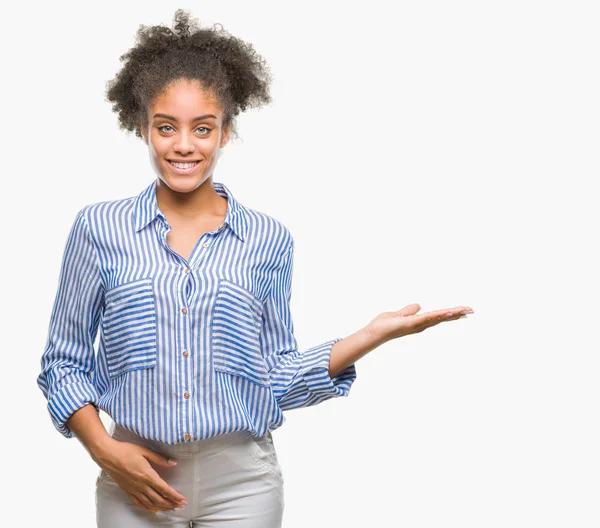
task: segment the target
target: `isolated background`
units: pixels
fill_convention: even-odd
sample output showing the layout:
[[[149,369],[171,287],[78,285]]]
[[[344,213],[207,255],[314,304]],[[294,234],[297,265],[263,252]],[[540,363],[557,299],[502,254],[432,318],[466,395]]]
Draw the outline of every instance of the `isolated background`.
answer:
[[[358,377],[349,397],[286,413],[287,422],[273,434],[285,478],[285,528],[390,526],[407,528],[578,527],[599,527],[600,464],[598,322],[597,194],[600,97],[598,11],[595,2],[570,1],[340,2],[210,1],[162,2],[49,3],[37,2],[2,7],[3,253],[2,353],[3,475],[11,493],[3,498],[2,519],[67,528],[95,526],[94,484],[99,469],[77,439],[66,440],[53,428],[37,380],[66,237],[77,213],[85,204],[134,196],[155,178],[143,142],[122,132],[104,96],[105,83],[115,75],[139,25],[170,24],[176,7],[188,8],[206,26],[220,21],[232,34],[251,42],[270,64],[274,77],[272,106],[239,117],[240,140],[228,145],[213,178],[226,184],[240,202],[278,218],[293,232],[296,242],[292,305],[298,341],[302,349],[358,330],[378,314],[416,302],[426,311],[458,305],[472,305],[476,314],[386,344],[357,362]]]

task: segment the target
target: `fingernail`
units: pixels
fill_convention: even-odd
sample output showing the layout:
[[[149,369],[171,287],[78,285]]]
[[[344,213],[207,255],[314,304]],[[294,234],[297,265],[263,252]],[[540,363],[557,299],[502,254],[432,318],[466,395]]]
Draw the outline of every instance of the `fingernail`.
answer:
[[[170,459],[168,461],[169,464],[174,466],[177,465],[177,461]]]
[[[455,315],[451,312],[449,312],[444,315],[448,317],[450,316],[452,316]]]

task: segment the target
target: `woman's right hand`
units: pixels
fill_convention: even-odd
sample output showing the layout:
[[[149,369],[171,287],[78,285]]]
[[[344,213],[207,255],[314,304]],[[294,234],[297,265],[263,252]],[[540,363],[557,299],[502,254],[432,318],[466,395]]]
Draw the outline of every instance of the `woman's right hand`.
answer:
[[[167,484],[159,475],[149,462],[165,467],[174,467],[165,456],[143,446],[128,442],[111,439],[108,448],[103,450],[102,455],[92,456],[96,462],[119,486],[127,495],[133,504],[143,509],[154,511],[159,510],[165,511],[184,507],[187,503],[185,497]]]

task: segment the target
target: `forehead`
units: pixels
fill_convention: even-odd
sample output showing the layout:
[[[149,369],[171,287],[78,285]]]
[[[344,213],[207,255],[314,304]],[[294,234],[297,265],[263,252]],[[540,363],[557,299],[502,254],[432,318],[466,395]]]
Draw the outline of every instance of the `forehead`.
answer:
[[[201,114],[211,113],[217,115],[221,114],[221,106],[219,101],[214,92],[203,88],[197,81],[179,80],[170,84],[159,94],[155,98],[147,110],[152,114],[158,112],[167,113],[183,120],[190,119]]]

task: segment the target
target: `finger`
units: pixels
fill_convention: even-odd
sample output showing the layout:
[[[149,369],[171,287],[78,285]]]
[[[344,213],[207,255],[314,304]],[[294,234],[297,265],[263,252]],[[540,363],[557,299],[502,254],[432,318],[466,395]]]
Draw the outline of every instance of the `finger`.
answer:
[[[183,505],[178,501],[167,498],[162,495],[154,489],[152,487],[148,486],[145,492],[148,497],[153,501],[155,507],[164,510],[171,510],[175,508],[179,508]]]
[[[420,318],[421,322],[425,322],[430,320],[434,320],[439,317],[444,317],[451,309],[442,309],[440,310],[434,310],[417,314],[416,313],[415,317]]]
[[[152,511],[156,512],[158,510],[153,510],[149,507],[148,507],[143,503],[136,497],[133,495],[129,494],[128,497],[129,497],[131,502],[136,506],[145,511]]]
[[[431,327],[446,321],[450,321],[465,318],[468,316],[463,312],[459,311],[441,311],[445,313],[440,313],[440,311],[436,311],[437,316],[429,315],[423,323],[425,328]]]
[[[171,487],[157,474],[156,478],[152,480],[149,484],[156,492],[170,501],[177,505],[183,501],[187,502],[185,496],[184,496]]]
[[[407,305],[400,310],[397,311],[396,314],[404,316],[409,316],[417,314],[417,313],[420,309],[420,305],[417,303],[414,303]]]
[[[128,495],[133,502],[140,507],[146,510],[151,510],[155,508],[152,502],[145,493],[139,491],[134,493],[128,493]]]
[[[149,465],[147,472],[147,478],[146,484],[150,486],[155,491],[176,504],[178,504],[182,501],[186,501],[185,496],[181,494],[167,484],[153,468]]]
[[[467,318],[467,316],[466,314],[458,313],[456,314],[449,315],[447,316],[442,318],[439,322],[449,321]]]
[[[142,502],[134,495],[130,493],[127,493],[127,495],[130,500],[134,505],[139,507],[143,509],[147,509],[146,508]]]
[[[462,312],[466,311],[465,307],[458,306],[456,307],[443,309],[434,311],[433,313],[437,316],[437,315],[446,316],[453,316],[457,315],[462,314]]]
[[[449,319],[454,316],[454,313],[450,312],[446,309],[447,310],[439,310],[428,312],[423,314],[419,314],[421,317],[417,320],[416,326],[422,330],[428,327],[439,323]]]
[[[450,308],[445,309],[437,310],[427,313],[427,318],[435,319],[444,320],[448,317],[457,317],[463,315],[467,313],[474,313],[470,307],[461,306]]]
[[[168,467],[172,467],[177,464],[170,463],[170,461],[176,462],[167,456],[145,447],[141,446],[142,450],[142,453],[145,458],[151,462],[161,466]]]

